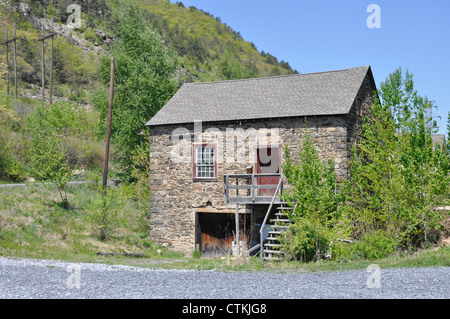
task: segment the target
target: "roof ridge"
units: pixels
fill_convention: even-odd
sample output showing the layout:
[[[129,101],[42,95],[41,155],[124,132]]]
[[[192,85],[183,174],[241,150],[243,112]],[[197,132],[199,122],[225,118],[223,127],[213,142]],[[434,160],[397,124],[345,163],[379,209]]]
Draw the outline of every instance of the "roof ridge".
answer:
[[[232,82],[249,81],[257,80],[272,79],[280,78],[295,77],[301,76],[312,75],[327,73],[342,72],[350,70],[352,70],[364,68],[368,68],[371,66],[367,65],[366,66],[362,66],[358,67],[342,69],[338,70],[325,71],[317,72],[304,73],[294,74],[280,75],[272,76],[268,76],[252,78],[241,79],[225,80],[216,81],[196,82],[187,82],[182,85],[204,85],[211,84],[228,83]]]

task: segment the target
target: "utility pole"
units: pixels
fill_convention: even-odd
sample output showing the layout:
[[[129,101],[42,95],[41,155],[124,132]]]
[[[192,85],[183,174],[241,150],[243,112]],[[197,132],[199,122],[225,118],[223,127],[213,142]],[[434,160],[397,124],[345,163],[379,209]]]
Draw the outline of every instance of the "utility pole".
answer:
[[[10,79],[9,62],[8,58],[9,44],[10,43],[8,40],[8,29],[6,26],[5,31],[5,36],[6,54],[6,59],[7,77],[7,84],[6,82],[7,95],[9,96]]]
[[[15,98],[16,100],[18,95],[17,90],[18,86],[17,77],[17,46],[16,27],[16,23],[14,23],[14,39],[13,37],[14,45],[14,69],[15,87]]]
[[[53,31],[53,19],[52,22],[52,27],[51,34],[45,36],[45,30],[44,25],[43,23],[42,30],[42,35],[38,40],[38,41],[42,41],[42,59],[41,63],[42,75],[42,100],[45,101],[45,40],[51,38],[51,51],[50,72],[50,103],[52,103],[52,86],[53,74],[52,76],[53,70],[53,38],[56,34]]]
[[[110,84],[109,105],[108,116],[107,129],[106,140],[105,155],[103,173],[103,191],[105,192],[106,190],[108,170],[109,159],[110,139],[111,132],[112,110],[113,103],[114,87],[114,80],[115,62],[115,58],[111,56],[111,63]]]
[[[239,233],[240,229],[239,224],[239,204],[236,204],[235,215],[235,223],[236,231],[235,235],[236,249],[236,256],[239,257],[240,257],[240,238]],[[261,250],[262,252],[262,249]]]
[[[1,43],[0,44],[1,45],[5,45],[6,47],[5,53],[6,57],[7,77],[7,95],[9,95],[10,85],[10,81],[9,60],[9,45],[10,43],[14,43],[14,65],[15,87],[15,96],[17,99],[17,73],[16,42],[17,39],[16,34],[16,24],[14,24],[14,34],[12,39],[8,39],[8,29],[6,26],[5,31],[5,41]]]
[[[53,19],[52,17],[51,24],[51,47],[50,66],[50,104],[52,104],[53,83],[53,50],[54,36],[54,32]]]
[[[39,41],[42,41],[42,52],[41,69],[41,73],[42,91],[42,100],[44,103],[45,99],[45,42],[43,38],[44,38],[45,34],[44,23],[42,26],[42,38],[39,39]]]

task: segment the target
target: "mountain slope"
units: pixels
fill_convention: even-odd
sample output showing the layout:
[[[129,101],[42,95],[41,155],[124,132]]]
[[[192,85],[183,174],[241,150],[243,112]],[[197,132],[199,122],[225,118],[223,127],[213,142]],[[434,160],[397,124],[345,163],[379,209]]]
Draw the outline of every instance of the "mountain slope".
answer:
[[[160,33],[167,44],[172,46],[179,52],[183,64],[196,79],[200,81],[233,79],[296,73],[287,62],[279,61],[273,56],[267,53],[259,52],[253,43],[244,40],[240,34],[210,14],[194,7],[187,8],[180,2],[172,3],[168,0],[140,0],[148,10],[153,25]]]
[[[8,38],[12,39],[14,22],[16,24],[18,41],[17,42],[17,60],[18,96],[36,99],[41,98],[41,67],[42,47],[38,39],[41,34],[41,22],[45,19],[40,19],[24,6],[22,11],[14,10],[0,2],[0,28],[3,32],[1,38],[4,39],[4,30],[8,28]],[[54,94],[60,98],[80,102],[88,102],[88,92],[99,85],[98,69],[99,56],[93,51],[87,51],[78,45],[75,34],[65,36],[58,36],[54,38],[53,74]],[[46,81],[46,88],[49,88],[50,40],[47,40],[45,49]],[[10,92],[14,92],[13,61],[13,55],[12,44],[9,48],[9,69],[11,77],[10,86]],[[5,62],[5,47],[1,46],[0,63]],[[0,94],[6,94],[6,86],[1,86]],[[47,31],[48,35],[51,24],[46,20]],[[62,28],[55,23],[55,28]]]
[[[117,9],[117,0],[73,1],[81,6],[83,23],[81,28],[68,31],[66,24],[69,14],[66,9],[68,1],[62,0],[53,0],[45,8],[42,1],[23,0],[23,1],[0,1],[0,29],[4,30],[8,27],[10,39],[12,37],[13,23],[17,23],[17,35],[23,39],[18,42],[18,72],[20,84],[19,94],[39,99],[39,93],[41,77],[40,72],[41,50],[40,43],[37,39],[44,23],[48,35],[50,31],[50,17],[55,20],[55,31],[59,35],[55,38],[54,67],[54,93],[61,98],[83,103],[88,102],[90,93],[101,86],[98,70],[101,54],[107,53],[117,39],[114,34],[114,28],[109,18]],[[138,3],[147,10],[147,21],[160,34],[166,45],[176,51],[179,57],[177,77],[184,81],[212,81],[296,73],[287,62],[279,61],[270,54],[258,51],[253,43],[246,41],[235,31],[215,17],[194,7],[186,8],[181,2],[172,3],[168,0],[139,0]],[[45,62],[49,64],[49,46],[47,42]],[[0,54],[0,63],[5,61],[4,54]],[[6,89],[2,87],[0,93],[5,93]],[[10,60],[10,73],[13,65]],[[49,78],[47,66],[47,78]]]
[[[27,118],[38,116],[41,94],[41,44],[38,40],[44,27],[46,36],[52,31],[51,18],[54,22],[54,30],[57,34],[54,40],[53,81],[53,101],[61,100],[71,102],[56,104],[49,108],[46,100],[43,110],[47,109],[58,118],[71,110],[81,118],[84,114],[93,121],[77,121],[84,135],[75,135],[73,118],[59,119],[51,123],[53,129],[61,133],[57,137],[66,150],[66,157],[71,166],[88,169],[100,169],[103,155],[99,146],[105,136],[108,107],[108,94],[110,67],[109,54],[116,55],[116,68],[113,122],[111,140],[113,152],[112,160],[126,180],[131,180],[132,170],[137,167],[132,155],[139,151],[147,156],[149,151],[140,149],[141,144],[149,146],[141,132],[145,129],[145,124],[170,98],[183,82],[225,80],[295,73],[287,62],[280,62],[271,55],[258,51],[252,43],[243,40],[239,33],[208,13],[193,7],[187,8],[181,3],[172,3],[167,0],[88,0],[81,1],[65,0],[39,1],[25,0],[21,2],[0,0],[0,30],[7,28],[11,39],[14,22],[17,26],[18,44],[18,100],[6,96],[4,46],[0,47],[0,116],[11,115],[6,123],[0,123],[0,155],[8,154],[8,167],[0,167],[0,178],[11,179],[11,168],[20,167],[14,179],[21,180],[25,176],[32,176],[33,163],[28,156],[34,147],[28,141],[33,138]],[[68,18],[67,5],[75,2],[82,7],[82,27],[70,30],[67,25]],[[50,38],[45,47],[46,95],[48,101],[49,92]],[[12,53],[11,47],[9,69],[11,74],[10,93],[14,92]],[[137,171],[146,171],[145,165]]]

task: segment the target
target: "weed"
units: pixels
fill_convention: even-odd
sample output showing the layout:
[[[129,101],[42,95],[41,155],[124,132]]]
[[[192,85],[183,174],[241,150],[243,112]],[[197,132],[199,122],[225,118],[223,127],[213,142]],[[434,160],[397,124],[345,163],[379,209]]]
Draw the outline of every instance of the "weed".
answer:
[[[192,256],[193,258],[198,259],[201,257],[201,251],[200,251],[196,249],[196,250],[193,251]]]

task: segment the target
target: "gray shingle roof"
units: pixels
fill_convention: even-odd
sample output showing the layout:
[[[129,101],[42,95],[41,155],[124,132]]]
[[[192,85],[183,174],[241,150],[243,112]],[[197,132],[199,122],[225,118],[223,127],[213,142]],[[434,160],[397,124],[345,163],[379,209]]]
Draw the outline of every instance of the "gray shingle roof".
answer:
[[[220,121],[247,120],[251,119],[344,114],[348,113],[370,66],[354,68],[327,72],[291,75],[228,81],[185,83],[172,98],[147,124],[151,126],[157,125],[191,123],[195,121],[209,122]]]

